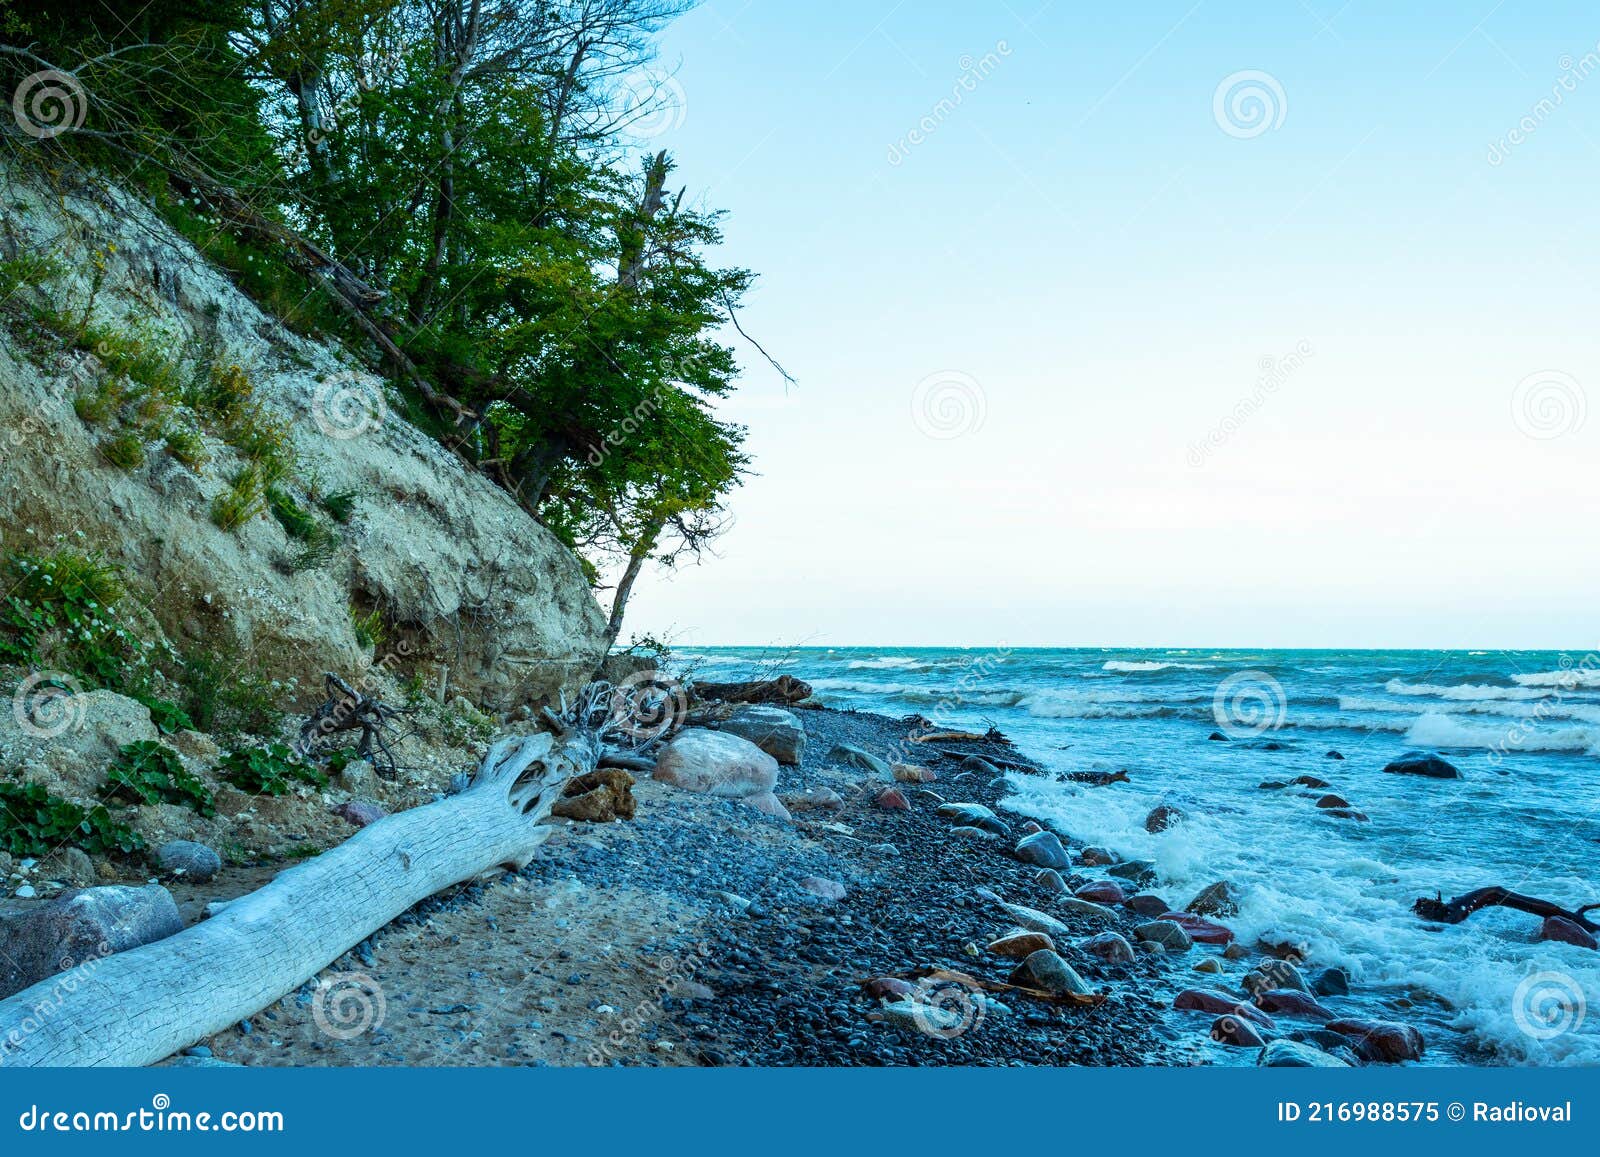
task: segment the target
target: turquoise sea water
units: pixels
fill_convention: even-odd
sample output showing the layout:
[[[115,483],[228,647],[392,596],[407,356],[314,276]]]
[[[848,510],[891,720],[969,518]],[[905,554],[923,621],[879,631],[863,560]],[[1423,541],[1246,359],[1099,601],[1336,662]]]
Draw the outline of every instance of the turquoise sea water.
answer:
[[[1303,943],[1312,966],[1341,964],[1357,982],[1363,1011],[1413,1021],[1426,1031],[1434,1063],[1600,1064],[1600,952],[1533,940],[1539,920],[1507,911],[1482,911],[1460,926],[1431,930],[1409,910],[1415,897],[1498,884],[1574,907],[1600,900],[1600,656],[1582,652],[1289,651],[1058,649],[700,648],[678,657],[715,679],[785,671],[808,680],[825,703],[897,716],[919,713],[943,724],[997,726],[1040,763],[1056,772],[1128,769],[1132,783],[1094,789],[1048,777],[1014,777],[1013,807],[1050,823],[1077,845],[1094,844],[1160,865],[1163,897],[1178,905],[1214,879],[1227,878],[1244,893],[1241,914],[1229,922],[1247,943],[1260,936]],[[1258,785],[1305,774],[1323,778],[1371,822],[1332,818],[1315,808],[1316,792],[1262,790]],[[1382,767],[1401,752],[1419,748],[1441,752],[1464,772],[1459,782],[1382,774]],[[1160,802],[1176,803],[1190,819],[1158,835],[1144,831],[1144,816]],[[1219,729],[1233,738],[1225,744],[1207,738]]]

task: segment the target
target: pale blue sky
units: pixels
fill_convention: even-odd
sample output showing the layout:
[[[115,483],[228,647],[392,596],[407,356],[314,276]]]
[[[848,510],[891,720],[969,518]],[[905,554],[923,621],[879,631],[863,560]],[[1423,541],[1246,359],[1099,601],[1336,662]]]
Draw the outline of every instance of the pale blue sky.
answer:
[[[747,423],[758,474],[733,500],[734,526],[702,567],[645,579],[628,625],[699,643],[1447,646],[1596,646],[1600,418],[1600,268],[1600,14],[1575,5],[1307,3],[820,2],[711,0],[666,33],[661,62],[683,99],[650,143],[672,149],[692,194],[729,211],[724,259],[761,273],[742,321],[801,381],[790,392],[754,354],[728,417]],[[1223,80],[1240,72],[1271,106],[1265,123],[1229,113]],[[917,420],[929,392],[962,405]]]

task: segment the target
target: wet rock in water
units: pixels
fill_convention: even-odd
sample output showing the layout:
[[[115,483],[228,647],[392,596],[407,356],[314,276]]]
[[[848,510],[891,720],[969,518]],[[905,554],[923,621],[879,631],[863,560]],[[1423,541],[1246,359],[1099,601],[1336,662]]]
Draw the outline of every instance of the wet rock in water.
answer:
[[[1016,846],[1014,853],[1019,860],[1045,868],[1060,869],[1069,867],[1071,863],[1069,856],[1055,833],[1041,830],[1023,837]]]
[[[1117,923],[1117,914],[1110,909],[1099,904],[1073,896],[1062,896],[1056,902],[1060,909],[1073,914],[1107,923]]]
[[[845,899],[847,892],[845,886],[838,881],[816,876],[804,876],[797,883],[800,888],[814,896],[827,901],[835,902]]]
[[[1009,836],[1011,829],[987,807],[981,804],[960,802],[944,804],[938,807],[936,814],[955,823],[980,829],[1001,837]]]
[[[1195,964],[1194,971],[1209,974],[1220,974],[1224,971],[1221,962],[1215,957],[1206,957]]]
[[[1126,938],[1115,932],[1106,932],[1098,934],[1079,943],[1078,947],[1083,951],[1107,963],[1116,964],[1131,963],[1135,957],[1133,948]]]
[[[798,765],[803,757],[806,741],[806,733],[798,717],[791,712],[775,706],[751,704],[738,707],[727,719],[719,721],[718,726],[721,731],[741,737],[754,744],[782,764]]]
[[[1248,949],[1236,942],[1228,945],[1223,949],[1222,955],[1225,960],[1235,961],[1245,959],[1249,954]]]
[[[1208,741],[1217,742],[1231,742],[1228,736],[1218,731],[1212,731],[1208,737]]]
[[[68,893],[47,902],[0,901],[0,997],[7,997],[67,968],[86,965],[110,952],[118,952],[166,938],[183,930],[183,923],[171,895],[157,884],[142,887],[104,886]]]
[[[819,810],[838,811],[844,808],[845,802],[842,796],[831,788],[821,787],[802,792],[785,794],[779,797],[780,802],[791,812],[798,812]]]
[[[1325,758],[1341,761],[1346,758],[1337,750],[1331,750],[1326,753]]]
[[[1073,895],[1079,899],[1106,905],[1123,905],[1127,899],[1126,894],[1118,883],[1108,880],[1101,880],[1092,882],[1074,890]]]
[[[792,818],[786,808],[773,792],[763,792],[753,794],[743,797],[742,802],[758,811],[777,819],[787,821]]]
[[[203,883],[211,880],[223,866],[219,854],[204,844],[187,840],[174,840],[160,846],[155,853],[156,862],[163,871],[176,875],[181,873],[186,880]]]
[[[891,772],[894,779],[899,782],[916,783],[933,782],[938,779],[938,774],[932,769],[924,766],[899,763],[891,765]]]
[[[997,766],[987,760],[977,756],[968,756],[963,758],[958,766],[960,771],[976,773],[987,778],[1001,777],[1003,773]]]
[[[1018,830],[1022,836],[1027,836],[1046,830],[1034,820],[1026,820],[1020,826]]]
[[[380,805],[372,801],[352,799],[344,802],[331,809],[331,814],[343,819],[359,828],[367,826],[388,814]],[[557,801],[558,808],[565,801]]]
[[[38,879],[56,881],[70,886],[79,887],[90,885],[98,878],[94,864],[88,855],[77,847],[66,846],[48,856],[37,865],[35,874]]]
[[[1324,1068],[1349,1067],[1348,1062],[1310,1045],[1286,1039],[1277,1039],[1264,1046],[1257,1060],[1257,1065],[1263,1067],[1320,1067]]]
[[[1332,1020],[1325,1025],[1326,1030],[1338,1033],[1351,1041],[1352,1048],[1361,1059],[1389,1063],[1420,1060],[1424,1051],[1424,1041],[1420,1032],[1412,1026],[1398,1022],[1355,1018]]]
[[[1082,849],[1077,858],[1080,865],[1092,867],[1097,866],[1107,866],[1116,862],[1115,857],[1105,849],[1093,846]]]
[[[1291,781],[1294,785],[1305,787],[1312,790],[1321,790],[1331,787],[1330,783],[1317,777],[1309,775],[1302,775]]]
[[[1343,996],[1349,994],[1350,984],[1348,975],[1343,968],[1331,967],[1319,971],[1311,982],[1311,989],[1315,994],[1325,996]]]
[[[1236,939],[1232,930],[1218,923],[1188,912],[1168,912],[1163,914],[1162,919],[1178,924],[1196,942],[1217,946],[1224,946]]]
[[[1047,868],[1039,871],[1034,878],[1034,883],[1042,889],[1053,894],[1060,894],[1068,891],[1068,885],[1059,872],[1053,869]]]
[[[1438,779],[1455,779],[1462,778],[1461,771],[1436,753],[1421,751],[1412,751],[1404,754],[1392,761],[1383,768],[1384,773],[1413,775]]]
[[[1174,998],[1172,1008],[1181,1011],[1199,1011],[1214,1014],[1232,1015],[1255,1023],[1266,1028],[1274,1027],[1275,1022],[1268,1016],[1244,1001],[1219,991],[1203,989],[1188,989],[1181,992]]]
[[[1322,813],[1333,818],[1345,819],[1357,822],[1370,822],[1368,816],[1362,812],[1346,808],[1331,808]]]
[[[1294,989],[1277,989],[1258,992],[1252,998],[1257,1007],[1272,1015],[1301,1018],[1325,1023],[1334,1019],[1334,1015],[1308,994]]]
[[[1258,785],[1258,790],[1280,790],[1285,788],[1289,785],[1280,781],[1264,781]]]
[[[1150,918],[1160,917],[1170,910],[1170,905],[1160,897],[1152,893],[1138,893],[1128,898],[1125,902],[1125,906],[1136,914]]]
[[[773,757],[742,737],[700,728],[689,728],[680,732],[658,756],[652,778],[688,791],[732,798],[741,798],[772,793],[778,781],[779,765]]]
[[[1137,940],[1160,945],[1163,950],[1170,952],[1180,952],[1189,950],[1194,943],[1188,933],[1178,924],[1170,920],[1162,919],[1138,925],[1132,929],[1132,936]]]
[[[1237,915],[1239,910],[1236,893],[1228,881],[1222,880],[1205,887],[1184,909],[1201,916],[1217,916],[1224,917]]]
[[[1352,805],[1342,797],[1336,794],[1329,793],[1320,797],[1316,802],[1316,807],[1323,809],[1347,809]]]
[[[876,807],[885,810],[909,810],[910,805],[904,793],[898,787],[885,787],[876,794],[874,801]]]
[[[1021,987],[1038,989],[1059,996],[1092,994],[1092,990],[1079,974],[1056,952],[1045,948],[1030,954],[1011,974],[1009,983]]]
[[[1301,971],[1291,962],[1283,960],[1269,960],[1263,962],[1241,979],[1241,987],[1251,994],[1280,989],[1289,989],[1309,994],[1312,990]]]
[[[1071,931],[1063,922],[1045,913],[1022,905],[1000,902],[997,906],[1023,929],[1044,933],[1059,941],[1070,939]]]
[[[987,947],[989,952],[1002,956],[1017,959],[1024,959],[1033,953],[1042,950],[1054,950],[1056,946],[1051,937],[1044,933],[1026,930],[1018,930],[1009,933],[990,942]]]
[[[889,764],[884,760],[856,746],[840,743],[830,750],[824,759],[827,764],[858,768],[869,771],[885,779],[892,778],[892,772]]]
[[[1249,1021],[1235,1015],[1223,1015],[1214,1022],[1210,1034],[1213,1040],[1234,1047],[1262,1047],[1265,1043],[1259,1032]]]
[[[1123,861],[1106,868],[1108,875],[1128,881],[1136,888],[1150,887],[1156,884],[1159,878],[1154,862],[1146,860]]]
[[[867,996],[872,999],[893,1002],[915,999],[920,990],[912,983],[896,977],[880,977],[869,981],[863,986]]]
[[[1163,804],[1158,806],[1150,811],[1147,816],[1144,825],[1147,832],[1155,834],[1166,830],[1176,823],[1186,818],[1186,814],[1179,808],[1174,805]]]
[[[1581,926],[1573,921],[1561,916],[1550,916],[1544,920],[1537,935],[1538,941],[1550,941],[1566,943],[1590,949],[1596,949],[1600,944],[1596,937]]]

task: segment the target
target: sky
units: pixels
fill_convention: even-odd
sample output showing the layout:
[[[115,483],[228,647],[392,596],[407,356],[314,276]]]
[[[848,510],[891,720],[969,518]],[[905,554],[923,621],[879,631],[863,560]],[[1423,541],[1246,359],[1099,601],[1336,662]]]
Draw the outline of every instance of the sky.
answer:
[[[652,79],[671,107],[640,125],[645,145],[670,149],[691,198],[728,212],[719,260],[760,274],[740,321],[799,381],[789,388],[750,346],[734,341],[747,372],[721,415],[746,425],[756,473],[730,501],[730,528],[699,566],[645,574],[624,627],[688,644],[1447,647],[1594,647],[1600,639],[1597,608],[1600,400],[1600,16],[1575,4],[1298,2],[1089,4],[1027,0],[710,0],[666,30]]]

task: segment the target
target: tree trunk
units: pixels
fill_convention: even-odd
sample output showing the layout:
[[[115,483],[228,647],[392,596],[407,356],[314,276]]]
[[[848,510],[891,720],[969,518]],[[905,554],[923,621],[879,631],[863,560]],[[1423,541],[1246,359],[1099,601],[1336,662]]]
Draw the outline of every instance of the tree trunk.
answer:
[[[117,954],[49,979],[0,1002],[0,1066],[133,1066],[153,1063],[258,1011],[298,988],[351,948],[428,896],[501,865],[520,869],[552,830],[541,824],[570,778],[594,769],[602,750],[595,732],[573,729],[558,739],[548,733],[502,739],[492,747],[468,788],[456,796],[379,820],[337,847],[278,875],[270,884],[225,906],[217,915],[170,938]]]
[[[1474,912],[1487,907],[1505,907],[1543,918],[1558,917],[1568,920],[1589,932],[1600,932],[1600,925],[1588,917],[1589,912],[1600,908],[1600,904],[1590,904],[1572,911],[1548,901],[1512,892],[1498,885],[1470,891],[1445,903],[1440,895],[1433,898],[1421,897],[1414,902],[1414,910],[1423,920],[1452,924],[1460,923]]]

